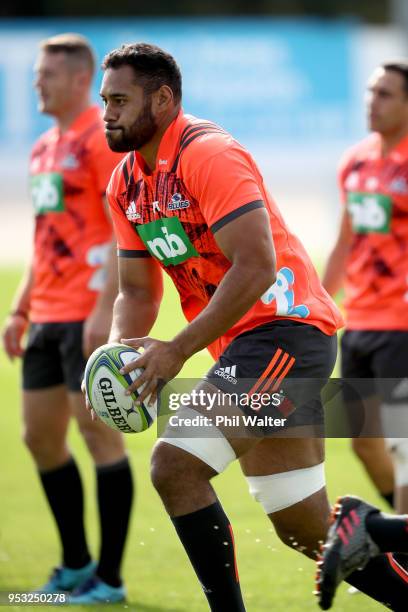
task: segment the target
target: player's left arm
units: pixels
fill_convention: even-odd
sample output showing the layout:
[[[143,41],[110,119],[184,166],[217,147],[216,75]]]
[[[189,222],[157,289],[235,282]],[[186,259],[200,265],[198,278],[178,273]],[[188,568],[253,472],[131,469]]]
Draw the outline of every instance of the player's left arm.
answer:
[[[275,281],[276,271],[275,255],[269,217],[264,207],[242,214],[219,229],[215,234],[215,238],[221,250],[232,264],[208,304],[199,315],[169,342],[163,342],[149,337],[141,339],[123,339],[124,343],[137,347],[143,346],[145,350],[142,356],[123,369],[127,372],[137,367],[145,368],[143,374],[129,389],[137,388],[144,382],[148,382],[140,397],[140,401],[156,390],[155,380],[169,381],[178,374],[187,359],[200,350],[206,347],[221,336],[237,322]]]
[[[254,304],[276,280],[276,261],[269,217],[265,208],[258,208],[242,215],[219,229],[215,234],[216,241],[221,250],[232,264],[219,285],[208,305],[173,341],[180,351],[188,358],[211,343],[230,329]]]

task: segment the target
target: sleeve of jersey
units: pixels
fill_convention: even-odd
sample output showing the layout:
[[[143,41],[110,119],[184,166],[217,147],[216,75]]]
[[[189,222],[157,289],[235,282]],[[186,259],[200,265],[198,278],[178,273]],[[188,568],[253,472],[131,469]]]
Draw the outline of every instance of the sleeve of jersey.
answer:
[[[109,148],[104,134],[102,130],[98,130],[94,135],[91,146],[91,155],[93,174],[94,174],[98,190],[101,195],[105,194],[107,187],[113,171],[123,157],[123,153],[115,153]]]
[[[199,166],[186,178],[186,185],[192,195],[199,203],[200,209],[210,229],[214,233],[230,222],[242,215],[252,210],[265,207],[259,184],[261,180],[259,173],[246,152],[238,147],[230,147],[213,155],[204,161],[200,160]]]
[[[131,258],[150,257],[149,253],[130,221],[126,217],[125,213],[119,204],[115,196],[114,184],[116,178],[114,173],[108,186],[106,194],[110,209],[113,227],[117,243],[118,257]]]

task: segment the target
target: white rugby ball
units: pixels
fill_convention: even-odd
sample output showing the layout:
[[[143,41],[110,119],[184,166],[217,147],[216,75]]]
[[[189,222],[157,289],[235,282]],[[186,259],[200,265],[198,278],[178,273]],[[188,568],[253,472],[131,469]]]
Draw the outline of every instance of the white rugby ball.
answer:
[[[89,358],[85,370],[85,382],[87,398],[93,409],[99,418],[110,427],[125,433],[137,433],[148,429],[157,417],[157,401],[152,405],[148,405],[149,397],[140,404],[135,403],[144,387],[143,385],[130,395],[125,395],[126,388],[141,374],[142,369],[137,369],[128,374],[122,374],[118,371],[124,366],[142,354],[131,347],[118,343],[108,343],[95,350]]]

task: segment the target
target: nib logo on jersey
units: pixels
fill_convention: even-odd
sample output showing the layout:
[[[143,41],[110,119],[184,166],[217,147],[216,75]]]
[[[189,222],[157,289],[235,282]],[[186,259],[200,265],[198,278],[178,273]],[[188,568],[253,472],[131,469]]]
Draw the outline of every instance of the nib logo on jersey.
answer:
[[[237,365],[232,365],[234,366],[221,367],[215,370],[214,374],[222,378],[235,385],[237,384],[236,371]]]
[[[347,195],[347,209],[351,217],[353,231],[358,234],[381,233],[385,234],[390,233],[392,213],[392,201],[390,196],[378,193],[371,193],[349,192]]]
[[[31,186],[31,193],[36,215],[39,215],[54,212],[62,212],[65,210],[64,197],[63,178],[61,174],[57,172],[35,174],[30,178]]]
[[[137,226],[137,232],[149,251],[151,255],[159,261],[165,266],[181,264],[191,257],[198,257],[199,254],[190,241],[178,217],[173,216],[168,218],[161,218],[149,223]]]

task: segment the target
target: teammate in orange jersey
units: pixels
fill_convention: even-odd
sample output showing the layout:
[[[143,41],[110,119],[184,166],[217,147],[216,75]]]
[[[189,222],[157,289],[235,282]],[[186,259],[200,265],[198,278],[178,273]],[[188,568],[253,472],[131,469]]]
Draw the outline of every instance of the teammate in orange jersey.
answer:
[[[380,492],[391,502],[392,485],[395,477],[395,508],[402,513],[408,513],[408,368],[407,364],[408,320],[406,315],[408,296],[408,266],[406,252],[408,245],[408,61],[398,61],[383,64],[375,70],[368,83],[367,104],[368,126],[373,133],[346,153],[340,165],[339,182],[345,206],[337,242],[329,258],[323,281],[325,288],[333,296],[344,283],[345,292],[346,330],[342,338],[342,374],[343,378],[366,379],[358,388],[366,409],[366,418],[362,435],[374,436],[380,432],[376,420],[380,420],[386,444],[391,453],[392,461],[382,438],[371,437],[353,438],[353,446]],[[406,555],[391,557],[388,570],[392,572],[399,563],[403,569],[394,572],[408,583]],[[323,581],[321,598],[327,602],[326,586]],[[350,415],[357,406],[350,402]],[[329,597],[330,602],[334,592]]]
[[[75,592],[71,603],[93,603],[124,600],[125,592],[120,575],[120,567],[127,531],[133,495],[132,477],[121,434],[91,419],[84,409],[84,402],[80,387],[86,356],[107,339],[112,317],[112,305],[117,293],[117,276],[111,225],[105,205],[105,192],[112,170],[121,158],[110,150],[106,143],[100,110],[90,102],[90,90],[94,69],[94,57],[88,41],[77,34],[63,34],[42,42],[35,68],[35,85],[39,99],[39,111],[55,118],[55,126],[44,134],[33,147],[30,164],[31,189],[35,216],[35,232],[33,260],[15,297],[12,310],[3,332],[4,346],[9,358],[23,357],[23,388],[24,438],[38,468],[42,484],[57,525],[62,546],[62,562],[40,592]],[[95,463],[101,536],[99,563],[92,562],[86,539],[83,520],[83,493],[79,472],[66,440],[71,414],[76,418],[81,432]],[[24,350],[22,342],[28,323],[30,324],[27,345]]]
[[[156,393],[160,382],[173,379],[191,355],[208,346],[216,362],[195,390],[203,402],[193,402],[179,410],[152,453],[152,478],[203,588],[211,610],[235,612],[245,610],[239,582],[231,527],[210,481],[238,457],[252,494],[262,505],[283,541],[314,558],[318,541],[325,538],[329,517],[323,466],[323,440],[304,435],[304,424],[321,423],[320,387],[331,373],[336,357],[336,331],[342,322],[336,307],[322,287],[309,258],[298,239],[289,231],[251,155],[224,130],[212,123],[185,114],[181,108],[181,74],[173,57],[155,46],[141,43],[124,46],[106,55],[101,93],[105,107],[106,135],[112,150],[130,152],[115,170],[107,192],[118,243],[120,290],[115,306],[110,339],[145,347],[144,355],[122,369],[125,373],[141,365],[146,369],[130,389],[147,383],[140,398]],[[168,272],[179,292],[188,325],[169,342],[147,337],[159,311],[162,293],[161,270]],[[349,577],[350,582],[381,599],[383,592],[376,589],[382,567],[370,565]],[[222,424],[217,428],[217,417],[234,415],[239,422],[243,414],[261,416],[256,436]],[[272,437],[280,427],[268,423],[268,417],[285,414],[284,424],[291,428],[286,437]],[[255,410],[240,400],[262,395],[269,405]],[[403,594],[399,583],[392,582],[383,588],[391,591],[395,602]],[[204,413],[208,419],[203,427],[195,430],[187,424]],[[238,405],[221,406],[222,400],[236,391]]]
[[[341,164],[339,180],[345,206],[338,239],[328,262],[323,283],[330,294],[334,295],[343,283],[345,288],[346,331],[342,339],[342,375],[346,378],[372,378],[372,384],[365,387],[366,402],[373,413],[378,403],[387,444],[391,452],[395,468],[395,506],[398,512],[408,512],[408,443],[407,437],[408,396],[406,347],[408,342],[408,320],[406,315],[408,298],[408,266],[406,252],[408,245],[408,62],[387,63],[376,69],[369,81],[367,99],[368,124],[372,134],[347,152]],[[354,440],[354,446],[379,490],[385,495],[392,484],[392,465],[380,439]]]

